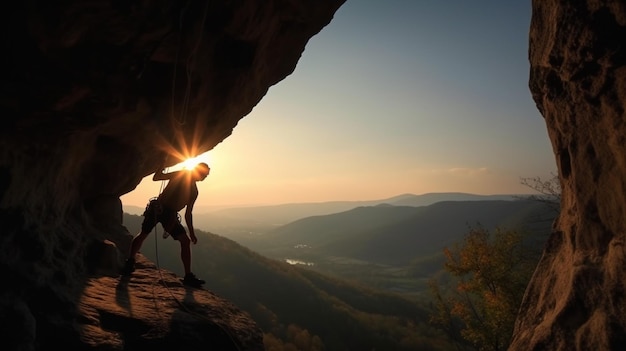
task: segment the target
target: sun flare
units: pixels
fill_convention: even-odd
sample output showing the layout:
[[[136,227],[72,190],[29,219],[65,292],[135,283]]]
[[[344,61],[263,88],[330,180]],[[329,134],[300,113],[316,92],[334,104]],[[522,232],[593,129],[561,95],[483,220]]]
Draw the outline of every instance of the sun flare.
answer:
[[[209,164],[210,164],[208,155],[207,154],[203,154],[198,156],[189,158],[186,159],[179,164],[182,169],[186,169],[189,170],[194,169],[199,163],[203,162]]]

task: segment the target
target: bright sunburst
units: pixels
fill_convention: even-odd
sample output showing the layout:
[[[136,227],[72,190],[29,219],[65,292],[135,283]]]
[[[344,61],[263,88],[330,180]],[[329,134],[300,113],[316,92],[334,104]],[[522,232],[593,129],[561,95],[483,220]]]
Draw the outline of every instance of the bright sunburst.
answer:
[[[199,157],[192,157],[194,158],[189,158],[182,162],[181,164],[184,169],[188,169],[189,170],[194,168],[198,163],[203,162],[199,160]]]
[[[180,131],[175,132],[172,140],[161,139],[159,143],[159,147],[167,156],[165,162],[170,163],[173,161],[179,161],[168,169],[172,171],[183,169],[191,170],[199,163],[203,162],[211,165],[211,159],[208,152],[198,155],[199,151],[207,149],[207,144],[202,144],[201,140],[206,135],[203,133],[204,129],[198,119],[196,128],[193,128],[193,136],[186,136]]]
[[[208,152],[204,154],[194,157],[188,158],[179,164],[180,167],[184,169],[190,170],[194,168],[198,163],[204,162],[210,165]]]

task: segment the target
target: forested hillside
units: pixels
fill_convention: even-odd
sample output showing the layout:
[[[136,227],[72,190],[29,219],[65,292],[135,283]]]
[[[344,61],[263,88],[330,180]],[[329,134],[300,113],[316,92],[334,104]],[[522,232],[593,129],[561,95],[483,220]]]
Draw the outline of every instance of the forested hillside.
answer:
[[[238,242],[265,256],[306,265],[311,269],[327,274],[360,282],[372,287],[389,291],[406,293],[415,297],[428,292],[428,280],[443,269],[444,258],[443,249],[460,241],[471,228],[479,226],[488,230],[499,228],[520,231],[527,245],[535,246],[535,252],[540,252],[550,232],[556,213],[549,204],[531,200],[488,200],[483,201],[446,201],[419,207],[381,205],[360,207],[347,211],[328,215],[307,217],[258,235],[240,236]]]

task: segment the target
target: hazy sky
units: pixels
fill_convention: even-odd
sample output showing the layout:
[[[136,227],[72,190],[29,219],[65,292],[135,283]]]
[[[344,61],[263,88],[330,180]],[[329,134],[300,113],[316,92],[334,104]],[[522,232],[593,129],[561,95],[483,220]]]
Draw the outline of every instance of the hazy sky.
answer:
[[[532,1],[474,0],[347,0],[327,27],[309,41],[294,73],[275,85],[249,115],[241,120],[231,136],[201,158],[211,165],[211,175],[199,184],[200,193],[197,206],[249,204],[269,204],[342,200],[377,200],[405,193],[462,192],[481,194],[529,193],[533,191],[519,182],[521,178],[539,176],[546,179],[557,170],[544,121],[532,100],[528,87],[528,35]],[[148,199],[158,195],[162,184],[149,176],[132,192],[122,197],[123,204],[144,206]]]

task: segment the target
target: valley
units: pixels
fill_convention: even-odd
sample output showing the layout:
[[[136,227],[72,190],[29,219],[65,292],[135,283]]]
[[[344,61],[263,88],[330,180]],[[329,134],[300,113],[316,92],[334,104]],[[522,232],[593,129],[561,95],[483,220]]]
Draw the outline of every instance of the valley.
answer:
[[[514,229],[524,233],[526,242],[539,256],[555,215],[547,205],[533,200],[513,197],[492,199],[487,198],[454,200],[436,201],[423,206],[410,206],[412,196],[401,196],[402,205],[395,205],[389,199],[365,204],[334,203],[329,207],[324,204],[296,205],[294,210],[287,205],[272,209],[284,211],[270,216],[268,208],[226,209],[206,214],[200,213],[194,215],[199,243],[193,249],[195,273],[207,280],[207,288],[231,300],[251,314],[268,333],[286,341],[285,327],[292,325],[320,338],[329,349],[360,349],[376,344],[382,349],[414,350],[419,349],[452,350],[451,340],[428,324],[432,296],[428,286],[431,279],[445,275],[443,249],[460,241],[471,227],[479,225],[487,229],[503,228]],[[143,244],[142,253],[165,269],[182,275],[178,245],[175,241],[161,239],[162,228],[158,225],[154,236]],[[405,339],[406,347],[400,347],[394,339],[382,336],[379,328],[385,324]],[[126,213],[123,221],[131,233],[138,232],[142,217]],[[375,335],[353,346],[342,340],[354,333]],[[344,321],[330,329],[322,320]],[[309,216],[301,212],[304,208],[318,214]],[[339,207],[344,209],[339,212],[331,212]]]

